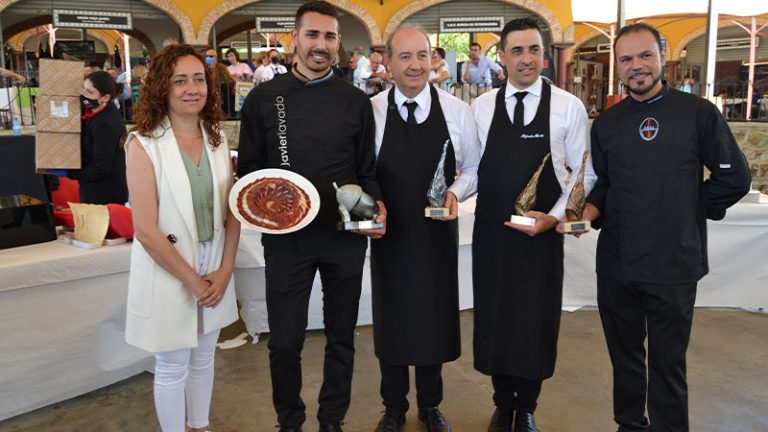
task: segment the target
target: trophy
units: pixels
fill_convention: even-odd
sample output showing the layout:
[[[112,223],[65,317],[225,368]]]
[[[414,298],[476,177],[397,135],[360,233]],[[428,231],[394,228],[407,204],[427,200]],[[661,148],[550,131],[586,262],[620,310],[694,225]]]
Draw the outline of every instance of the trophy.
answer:
[[[336,198],[339,205],[339,211],[343,220],[337,223],[337,228],[344,231],[355,230],[362,230],[383,228],[385,223],[377,223],[375,220],[379,213],[378,205],[372,197],[363,191],[359,185],[351,184],[347,184],[340,187],[334,182],[333,185],[336,191]],[[355,215],[358,220],[352,220],[351,215]]]
[[[430,206],[425,208],[425,217],[446,217],[450,215],[450,209],[444,207],[445,199],[448,188],[445,179],[444,169],[447,147],[450,142],[450,138],[444,143],[442,153],[426,196]]]
[[[539,178],[542,171],[546,163],[550,156],[548,152],[539,166],[521,193],[520,193],[515,202],[514,207],[515,214],[510,217],[510,222],[516,224],[530,226],[535,226],[536,220],[535,218],[522,216],[528,211],[533,208],[536,202],[536,196]]]
[[[567,221],[564,225],[564,232],[569,233],[573,233],[584,232],[590,229],[591,225],[590,221],[581,220],[584,208],[586,196],[584,186],[584,171],[589,151],[588,149],[583,153],[582,163],[573,187],[571,191],[567,202],[565,212]]]

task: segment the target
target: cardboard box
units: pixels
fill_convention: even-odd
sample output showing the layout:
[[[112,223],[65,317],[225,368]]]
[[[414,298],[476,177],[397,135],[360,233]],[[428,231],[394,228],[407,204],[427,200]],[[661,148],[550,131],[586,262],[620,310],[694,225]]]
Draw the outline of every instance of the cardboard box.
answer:
[[[61,133],[39,132],[36,135],[35,158],[37,169],[81,169],[81,135],[78,133]]]
[[[38,132],[59,132],[80,133],[81,129],[81,110],[79,97],[73,96],[58,96],[38,95],[36,99],[37,129]]]
[[[71,61],[47,59],[40,59],[39,64],[39,80],[40,88],[39,93],[43,95],[72,96],[79,96],[84,80],[84,63],[80,61]]]

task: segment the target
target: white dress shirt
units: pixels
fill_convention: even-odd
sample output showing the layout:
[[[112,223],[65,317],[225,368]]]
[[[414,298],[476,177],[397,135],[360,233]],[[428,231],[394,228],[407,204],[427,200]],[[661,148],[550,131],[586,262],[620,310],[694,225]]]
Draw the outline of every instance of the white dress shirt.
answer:
[[[455,155],[456,167],[460,174],[449,188],[455,195],[459,201],[463,201],[477,192],[477,173],[480,157],[479,143],[475,125],[469,105],[444,91],[437,89],[439,100],[445,119]],[[399,91],[396,86],[389,90],[380,93],[371,99],[376,127],[375,138],[375,149],[377,158],[381,147],[385,129],[388,110],[388,96],[391,91],[395,92],[394,99],[403,120],[407,120],[408,109],[403,104],[409,101],[415,101],[418,105],[414,113],[417,122],[422,123],[428,118],[431,107],[430,85],[426,85],[424,89],[413,99],[409,99]]]
[[[486,56],[480,56],[478,60],[478,64],[477,66],[472,63],[471,59],[469,59],[462,64],[461,75],[462,81],[467,68],[470,64],[469,78],[466,83],[477,85],[481,87],[486,86],[490,86],[492,83],[491,73],[496,73],[502,67]]]
[[[549,213],[559,220],[565,215],[565,209],[573,184],[570,180],[566,166],[570,168],[574,179],[580,169],[584,151],[590,149],[588,118],[584,105],[577,97],[551,84],[550,117],[550,142],[552,162],[556,176],[564,192]],[[528,91],[524,99],[524,124],[529,124],[533,121],[540,103],[542,91],[542,81],[540,77],[534,84],[524,89],[517,89],[511,83],[507,82],[505,94],[506,110],[511,123],[513,122],[514,108],[517,102],[514,94],[519,91]],[[480,96],[473,102],[472,106],[480,143],[480,155],[484,153],[488,135],[495,109],[496,96],[499,90],[495,89]],[[584,184],[586,196],[592,190],[597,178],[592,165],[591,153],[587,160],[584,175]]]
[[[366,63],[361,69],[360,75],[359,77],[360,79],[358,84],[362,90],[363,90],[369,95],[373,94],[375,89],[367,85],[373,73],[370,63]],[[376,73],[386,73],[386,68],[383,64],[379,64]],[[373,78],[379,82],[384,81],[380,78]],[[384,84],[386,88],[386,83],[384,83]]]

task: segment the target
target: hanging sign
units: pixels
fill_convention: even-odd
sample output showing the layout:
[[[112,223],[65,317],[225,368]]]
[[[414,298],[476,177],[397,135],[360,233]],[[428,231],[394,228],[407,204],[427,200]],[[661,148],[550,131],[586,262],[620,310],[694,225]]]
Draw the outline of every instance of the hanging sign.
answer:
[[[440,18],[440,33],[463,33],[467,32],[471,33],[486,32],[501,32],[505,23],[505,18],[502,16],[494,17],[450,17]]]
[[[256,31],[260,33],[288,33],[295,28],[295,17],[292,16],[288,17],[256,17]]]
[[[53,19],[54,27],[94,28],[122,30],[133,30],[131,13],[95,11],[65,10],[55,9],[53,12]]]

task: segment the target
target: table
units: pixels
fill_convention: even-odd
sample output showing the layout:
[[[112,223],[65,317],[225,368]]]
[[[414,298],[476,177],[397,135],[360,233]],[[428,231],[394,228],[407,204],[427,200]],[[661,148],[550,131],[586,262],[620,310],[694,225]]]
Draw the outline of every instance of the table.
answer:
[[[131,244],[126,244],[86,251],[56,242],[0,250],[0,344],[0,420],[100,388],[152,368],[154,361],[151,354],[124,343],[125,307]],[[710,265],[711,273],[700,282],[696,306],[768,307],[768,292],[765,288],[768,272],[768,204],[739,204],[730,210],[725,220],[709,223]],[[241,314],[251,335],[268,331],[264,289],[264,261],[259,232],[243,229],[234,274],[238,297],[243,306]],[[564,305],[596,305],[594,256],[597,233],[591,233],[578,239],[569,237],[565,241],[565,262]],[[472,308],[471,249],[474,203],[472,199],[460,205],[460,242],[459,255],[460,309]],[[370,271],[366,260],[358,324],[371,324]],[[310,329],[322,328],[322,292],[317,278],[311,297],[308,321]]]

